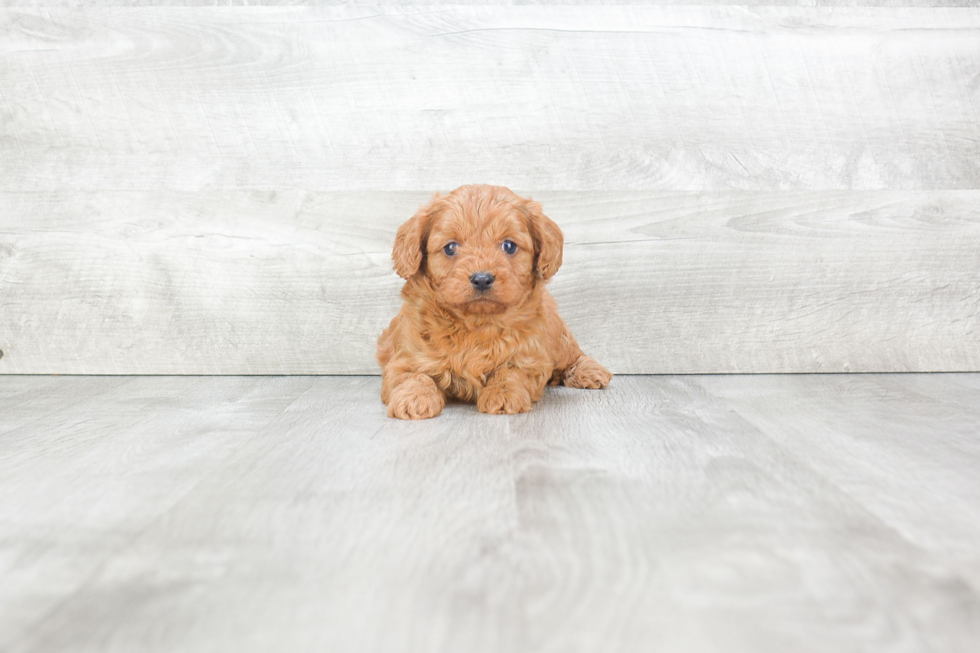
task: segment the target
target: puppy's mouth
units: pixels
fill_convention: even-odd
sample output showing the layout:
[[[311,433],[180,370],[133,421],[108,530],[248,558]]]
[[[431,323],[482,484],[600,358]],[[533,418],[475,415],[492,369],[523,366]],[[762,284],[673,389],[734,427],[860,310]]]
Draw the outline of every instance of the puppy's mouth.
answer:
[[[477,297],[463,304],[463,307],[466,312],[473,314],[495,314],[503,312],[506,308],[505,304],[486,297]]]

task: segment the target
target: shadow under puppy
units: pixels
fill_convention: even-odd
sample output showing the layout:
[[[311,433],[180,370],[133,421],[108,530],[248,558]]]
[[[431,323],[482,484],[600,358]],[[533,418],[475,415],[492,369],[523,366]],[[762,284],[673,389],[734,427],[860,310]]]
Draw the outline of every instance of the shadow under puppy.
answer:
[[[420,419],[438,416],[448,399],[475,403],[481,412],[511,414],[529,411],[548,383],[578,388],[605,388],[613,375],[583,352],[559,315],[556,303],[544,286],[562,263],[563,234],[557,225],[542,213],[541,204],[518,196],[504,186],[467,185],[432,200],[398,229],[393,249],[394,270],[407,281],[402,289],[403,307],[378,340],[377,357],[383,369],[382,397],[391,418]]]

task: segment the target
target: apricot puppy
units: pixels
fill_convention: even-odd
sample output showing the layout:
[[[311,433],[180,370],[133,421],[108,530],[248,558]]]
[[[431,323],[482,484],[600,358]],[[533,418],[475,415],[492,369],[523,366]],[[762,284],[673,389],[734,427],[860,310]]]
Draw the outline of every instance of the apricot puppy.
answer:
[[[563,234],[556,224],[542,213],[541,204],[518,196],[505,187],[469,184],[431,201],[398,229],[393,250],[394,270],[407,281],[402,289],[403,307],[378,339],[377,358],[383,369],[382,396],[391,418],[422,419],[439,415],[447,399],[472,402],[483,412],[512,414],[529,411],[548,383],[578,388],[605,388],[613,375],[583,352],[559,315],[556,303],[544,286],[562,263]]]

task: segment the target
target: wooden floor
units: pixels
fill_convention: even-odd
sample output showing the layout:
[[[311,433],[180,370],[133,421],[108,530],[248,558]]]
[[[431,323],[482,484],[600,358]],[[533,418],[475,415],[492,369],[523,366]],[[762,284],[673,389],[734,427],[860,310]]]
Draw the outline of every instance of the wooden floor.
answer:
[[[980,650],[980,374],[933,375],[617,377],[608,391],[551,390],[529,415],[495,418],[455,404],[437,419],[409,424],[385,418],[375,377],[0,377],[0,650],[7,652],[422,651],[470,652],[579,651],[871,652]]]

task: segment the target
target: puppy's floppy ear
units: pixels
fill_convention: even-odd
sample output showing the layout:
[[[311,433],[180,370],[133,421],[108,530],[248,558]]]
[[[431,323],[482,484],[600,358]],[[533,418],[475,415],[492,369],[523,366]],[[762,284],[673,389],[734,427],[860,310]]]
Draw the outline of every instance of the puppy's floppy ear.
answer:
[[[399,227],[396,234],[392,256],[396,273],[404,279],[409,279],[418,272],[422,262],[425,244],[434,207],[440,196],[437,192],[432,200],[417,211],[415,215]]]
[[[531,233],[535,243],[536,267],[542,279],[548,279],[556,273],[562,264],[563,235],[557,224],[543,214],[542,207],[538,202],[527,200],[524,205],[524,209],[528,216]]]

